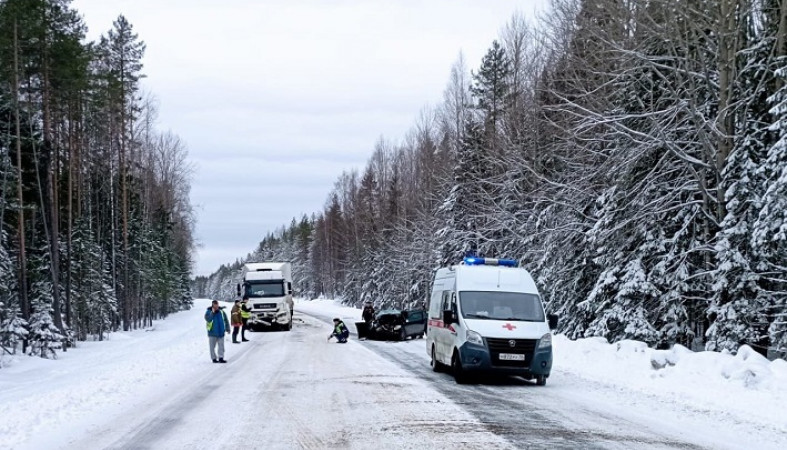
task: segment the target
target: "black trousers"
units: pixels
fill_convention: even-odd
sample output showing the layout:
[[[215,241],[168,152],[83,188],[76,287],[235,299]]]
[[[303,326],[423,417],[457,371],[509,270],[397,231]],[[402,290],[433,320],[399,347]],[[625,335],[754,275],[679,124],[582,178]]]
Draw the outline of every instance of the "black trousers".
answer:
[[[232,341],[235,342],[237,341],[237,336],[239,331],[241,327],[239,326],[233,326]]]
[[[241,334],[242,340],[245,340],[245,332],[247,328],[248,324],[247,326],[248,319],[246,318],[242,318],[242,323]]]

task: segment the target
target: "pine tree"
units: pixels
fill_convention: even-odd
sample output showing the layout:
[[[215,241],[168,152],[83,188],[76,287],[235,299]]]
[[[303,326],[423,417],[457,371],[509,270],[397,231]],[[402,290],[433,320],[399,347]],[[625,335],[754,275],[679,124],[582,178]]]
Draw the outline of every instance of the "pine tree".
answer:
[[[130,234],[129,236],[130,212],[129,197],[130,165],[134,117],[136,99],[142,66],[141,60],[145,50],[145,43],[140,41],[132,26],[121,14],[113,24],[113,28],[102,42],[103,52],[107,59],[109,86],[113,95],[112,99],[115,113],[119,122],[119,132],[120,142],[118,166],[121,193],[120,204],[122,227],[122,292],[123,327],[125,331],[132,327],[132,309],[136,307],[136,300],[129,274],[130,259],[129,246]]]
[[[60,344],[65,338],[54,324],[53,316],[60,313],[53,310],[52,306],[53,300],[53,287],[49,278],[43,275],[47,272],[47,266],[50,262],[43,252],[40,252],[31,259],[31,265],[36,268],[32,273],[30,296],[32,307],[32,311],[29,321],[29,337],[30,345],[29,354],[39,356],[43,358],[56,358],[56,349],[60,348]]]
[[[769,325],[768,334],[770,341],[777,349],[787,349],[787,293],[787,269],[785,269],[787,258],[787,65],[783,56],[781,66],[776,72],[780,82],[780,88],[769,100],[773,106],[770,111],[774,119],[769,129],[778,135],[775,143],[768,149],[766,158],[761,170],[765,179],[761,210],[753,226],[752,245],[757,251],[757,256],[762,260],[757,268],[767,281],[764,289],[771,298],[767,312]]]
[[[21,316],[18,306],[18,302],[14,295],[16,291],[16,278],[13,272],[13,267],[12,262],[6,250],[6,237],[4,231],[0,231],[0,355],[4,352],[13,354],[16,353],[16,347],[28,336],[27,323]]]
[[[498,152],[498,136],[503,117],[511,102],[510,84],[510,62],[503,48],[496,39],[482,60],[481,66],[478,71],[473,77],[473,84],[470,89],[476,101],[477,108],[482,112],[486,131],[486,137],[492,153]]]

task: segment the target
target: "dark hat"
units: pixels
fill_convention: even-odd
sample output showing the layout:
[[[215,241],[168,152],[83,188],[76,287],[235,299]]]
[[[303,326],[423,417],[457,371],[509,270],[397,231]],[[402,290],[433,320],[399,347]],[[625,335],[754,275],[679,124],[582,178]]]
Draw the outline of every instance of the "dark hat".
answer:
[[[341,320],[338,318],[334,318],[333,320],[334,322],[338,322]]]

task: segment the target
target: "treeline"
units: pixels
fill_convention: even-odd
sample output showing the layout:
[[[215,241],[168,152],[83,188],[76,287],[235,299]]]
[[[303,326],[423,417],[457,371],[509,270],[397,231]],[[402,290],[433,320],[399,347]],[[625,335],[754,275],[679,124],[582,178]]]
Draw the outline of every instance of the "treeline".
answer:
[[[151,96],[140,91],[144,45],[122,14],[96,42],[85,41],[86,26],[67,0],[0,0],[0,345],[2,353],[26,352],[46,357],[55,356],[55,348],[66,348],[77,340],[102,339],[108,331],[135,329],[191,304],[189,286],[194,221],[188,197],[190,170],[185,148],[177,136],[155,130],[156,104]]]
[[[339,297],[352,304],[365,300],[398,304],[426,301],[434,267],[459,261],[464,253],[516,258],[535,275],[549,310],[561,315],[561,330],[571,337],[604,336],[610,340],[637,339],[658,347],[679,343],[719,351],[747,344],[762,352],[787,350],[787,16],[787,5],[777,0],[555,0],[548,14],[532,23],[514,15],[475,70],[469,71],[461,57],[452,69],[443,104],[423,112],[408,135],[398,142],[379,141],[364,171],[342,174],[322,211],[268,236],[248,259],[291,259],[299,269],[302,295]],[[198,282],[197,288],[212,296],[225,295],[224,284],[237,262]]]

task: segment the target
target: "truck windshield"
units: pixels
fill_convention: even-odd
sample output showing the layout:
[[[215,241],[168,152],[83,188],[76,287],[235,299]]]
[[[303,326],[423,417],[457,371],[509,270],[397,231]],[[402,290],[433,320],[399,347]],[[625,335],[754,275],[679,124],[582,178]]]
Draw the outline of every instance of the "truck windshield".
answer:
[[[459,293],[460,304],[463,317],[473,319],[523,321],[534,321],[541,322],[545,320],[542,306],[538,295],[525,293],[503,292],[464,291]]]
[[[280,297],[284,296],[284,286],[282,281],[274,281],[266,282],[262,281],[248,282],[244,283],[245,288],[245,292],[250,298],[273,297]]]

